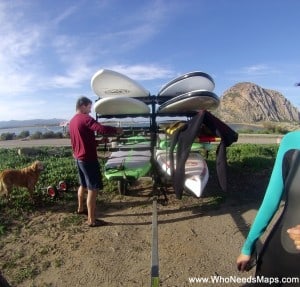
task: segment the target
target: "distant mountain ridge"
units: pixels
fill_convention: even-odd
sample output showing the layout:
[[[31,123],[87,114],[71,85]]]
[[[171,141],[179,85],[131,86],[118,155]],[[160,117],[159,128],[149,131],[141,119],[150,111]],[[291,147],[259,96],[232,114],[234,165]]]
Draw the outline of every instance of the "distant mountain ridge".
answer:
[[[212,112],[222,120],[227,123],[258,124],[265,122],[277,122],[300,123],[300,111],[288,101],[282,94],[277,91],[263,88],[251,82],[240,82],[225,91],[220,98],[220,106]],[[46,126],[57,125],[68,120],[64,119],[54,119],[43,119],[21,120],[0,121],[0,128],[12,128],[25,127]]]
[[[282,94],[277,91],[263,88],[253,83],[247,82],[242,82],[233,86],[224,92],[220,99],[220,105],[215,113],[219,118],[226,122],[233,123],[248,123],[271,122],[300,122],[300,111],[290,103]]]
[[[67,121],[64,119],[58,119],[55,118],[51,119],[42,119],[22,120],[16,120],[4,121],[0,121],[0,128],[9,128],[26,127],[43,126],[47,126],[58,125],[62,122]]]

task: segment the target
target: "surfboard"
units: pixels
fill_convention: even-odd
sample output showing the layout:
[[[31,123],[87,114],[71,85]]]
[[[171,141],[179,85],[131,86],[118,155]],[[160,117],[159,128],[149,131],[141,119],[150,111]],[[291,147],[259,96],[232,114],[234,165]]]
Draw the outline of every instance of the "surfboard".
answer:
[[[110,97],[102,98],[96,101],[94,105],[94,109],[96,113],[103,116],[108,115],[131,115],[150,114],[150,107],[140,100],[129,97],[120,96],[116,96],[114,97]]]
[[[165,150],[170,148],[170,143],[171,143],[169,139],[161,139],[158,144],[159,148],[160,149]],[[205,144],[208,142],[199,142],[201,141],[192,143],[191,150],[192,151],[199,151],[204,148],[207,146],[202,144],[205,143]],[[175,146],[175,152],[177,147],[178,146]]]
[[[197,91],[192,91],[175,97],[170,99],[158,107],[157,114],[170,113],[182,113],[201,110],[209,110],[216,109],[219,105],[220,101],[218,96],[212,92],[204,90],[195,90]]]
[[[185,164],[185,180],[184,184],[185,188],[198,198],[202,196],[205,187],[208,181],[209,175],[209,171],[206,162],[202,156],[198,153],[193,153],[191,152]],[[170,166],[169,153],[165,150],[157,150],[156,152],[155,159],[163,172],[168,176],[172,175],[171,174]],[[176,169],[176,156],[174,154],[175,165]]]
[[[96,95],[102,98],[118,96],[135,97],[147,97],[151,94],[148,91],[135,81],[123,74],[107,69],[103,69],[96,72],[92,77],[91,81],[91,85],[92,89]]]
[[[151,167],[151,154],[150,150],[142,151],[132,150],[127,151],[120,151],[112,152],[110,156],[105,165],[105,169],[104,173],[105,177],[109,180],[118,180],[122,179],[135,180],[140,177],[144,176],[150,171]]]
[[[114,144],[112,141],[111,147],[118,150],[124,150],[122,151],[129,150],[133,150],[131,149],[138,150],[149,150],[150,148],[151,141],[150,140],[148,141],[137,143],[128,143],[124,144],[120,143],[121,144]]]
[[[116,144],[112,150],[116,150],[118,151],[113,151],[104,166],[104,176],[109,180],[117,181],[120,194],[125,194],[127,190],[128,183],[135,181],[141,177],[146,176],[150,171],[152,167],[152,155],[150,150],[151,144],[148,137],[141,135],[136,135],[134,136],[130,136],[126,138],[126,143],[122,139],[122,143]]]
[[[196,71],[194,72],[190,72],[180,76],[172,80],[164,86],[162,87],[157,96],[170,96],[174,97],[183,94],[196,90],[202,90],[213,91],[215,86],[215,84],[213,78],[208,74],[200,71]]]

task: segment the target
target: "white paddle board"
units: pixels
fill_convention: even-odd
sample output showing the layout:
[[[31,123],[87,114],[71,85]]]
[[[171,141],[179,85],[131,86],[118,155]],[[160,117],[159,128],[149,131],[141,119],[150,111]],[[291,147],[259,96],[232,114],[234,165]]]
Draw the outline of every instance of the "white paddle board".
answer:
[[[197,71],[195,72],[191,72],[183,75],[174,79],[161,88],[161,89],[158,94],[158,96],[170,96],[174,97],[189,92],[196,90],[202,90],[213,91],[215,86],[215,84],[211,76],[206,73]]]
[[[190,153],[188,158],[185,164],[185,180],[184,184],[185,188],[191,192],[191,193],[197,197],[201,197],[201,196],[208,181],[209,175],[208,168],[206,162],[202,156],[198,153]],[[169,176],[171,175],[170,163],[169,156],[169,152],[165,150],[157,150],[155,158],[160,167],[165,174]],[[174,164],[176,169],[176,156],[174,153]]]
[[[150,114],[150,107],[148,106],[143,102],[137,99],[132,98],[128,97],[118,96],[116,97],[110,97],[102,98],[96,101],[94,105],[94,109],[96,113],[103,116],[108,115],[133,115]]]
[[[182,113],[194,111],[205,110],[209,110],[216,109],[219,105],[220,101],[218,96],[212,92],[204,90],[198,90],[196,91],[189,92],[182,95],[177,96],[167,101],[160,106],[157,111],[158,114],[167,113]]]
[[[106,69],[102,69],[94,74],[91,80],[91,87],[95,94],[102,98],[115,96],[138,97],[147,97],[151,94],[135,81],[124,75],[115,71],[110,70]]]

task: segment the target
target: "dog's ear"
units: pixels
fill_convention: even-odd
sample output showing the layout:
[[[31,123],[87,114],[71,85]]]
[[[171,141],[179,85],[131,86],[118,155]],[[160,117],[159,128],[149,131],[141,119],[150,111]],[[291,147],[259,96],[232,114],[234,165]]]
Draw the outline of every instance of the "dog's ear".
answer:
[[[37,161],[37,167],[39,170],[43,170],[44,169],[44,165],[41,161]]]
[[[33,165],[35,170],[43,170],[44,167],[42,162],[37,160],[33,163]]]

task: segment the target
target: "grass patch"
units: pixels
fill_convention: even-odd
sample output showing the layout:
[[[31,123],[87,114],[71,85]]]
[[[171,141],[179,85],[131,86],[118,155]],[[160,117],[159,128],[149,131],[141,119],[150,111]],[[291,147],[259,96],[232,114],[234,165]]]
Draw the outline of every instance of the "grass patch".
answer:
[[[29,165],[35,160],[39,160],[43,162],[45,166],[45,170],[41,174],[34,193],[34,202],[29,198],[29,194],[25,188],[14,188],[11,194],[9,200],[0,196],[0,237],[11,231],[11,226],[22,225],[28,219],[28,215],[37,211],[43,212],[45,210],[68,210],[66,211],[76,210],[77,202],[77,196],[78,178],[76,166],[72,154],[71,147],[41,147],[36,148],[33,156],[19,156],[17,148],[8,149],[0,148],[0,170],[11,168],[19,169]],[[65,181],[68,186],[68,191],[61,193],[57,199],[53,199],[47,195],[47,186],[57,186],[60,181]],[[112,194],[117,192],[117,186],[115,182],[108,182],[103,176],[104,186],[103,194]],[[76,225],[76,218],[71,218],[62,223],[64,225]],[[104,160],[100,159],[102,166],[105,164]],[[109,195],[104,197],[108,199]]]
[[[39,270],[33,265],[29,266],[27,266],[19,269],[16,275],[15,276],[15,281],[18,285],[19,284],[25,280],[29,279],[33,279],[35,277],[39,274]]]
[[[65,217],[60,224],[60,225],[62,228],[66,228],[76,226],[78,226],[82,224],[82,217],[78,215],[70,215],[72,216]]]

